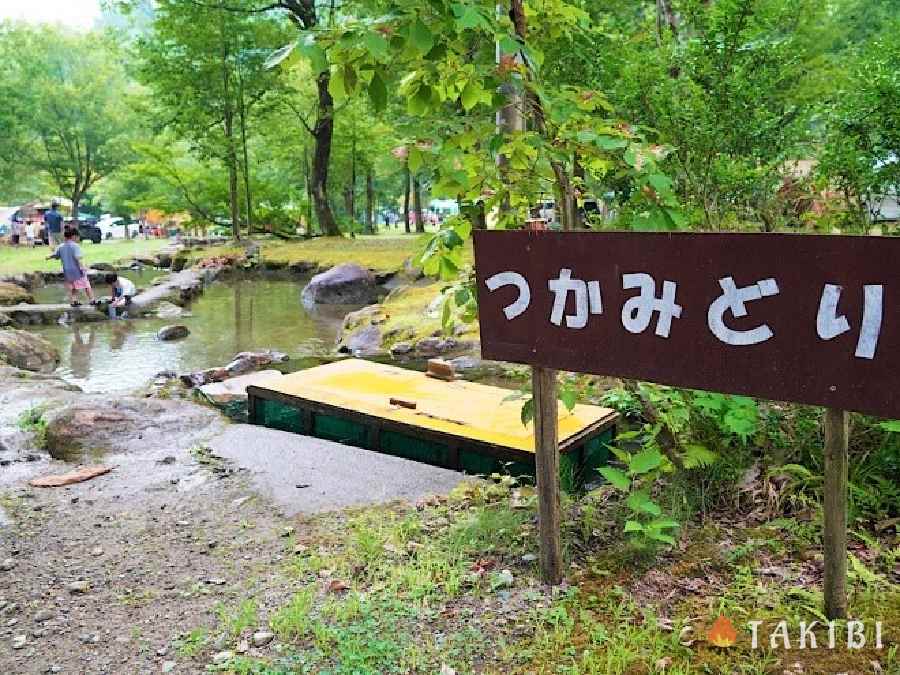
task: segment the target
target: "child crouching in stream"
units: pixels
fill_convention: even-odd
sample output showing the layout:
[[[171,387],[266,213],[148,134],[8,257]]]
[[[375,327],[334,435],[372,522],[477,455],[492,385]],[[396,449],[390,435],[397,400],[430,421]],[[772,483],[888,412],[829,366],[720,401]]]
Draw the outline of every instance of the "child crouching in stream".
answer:
[[[64,241],[48,259],[59,259],[62,265],[64,277],[64,285],[69,295],[71,307],[77,307],[81,305],[78,299],[78,291],[84,291],[91,303],[95,302],[93,292],[84,267],[81,262],[82,254],[80,247],[75,241],[77,230],[68,226],[64,232]]]
[[[111,287],[111,293],[112,299],[108,307],[109,319],[116,319],[118,310],[121,308],[122,312],[120,316],[123,318],[128,318],[128,308],[136,292],[136,288],[133,282],[124,277],[120,277],[114,273],[106,275],[106,281]]]

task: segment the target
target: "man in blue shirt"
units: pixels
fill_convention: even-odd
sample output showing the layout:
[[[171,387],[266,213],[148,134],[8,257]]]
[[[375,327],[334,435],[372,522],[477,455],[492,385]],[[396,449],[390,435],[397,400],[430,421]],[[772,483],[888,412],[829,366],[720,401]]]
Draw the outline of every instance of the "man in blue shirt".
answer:
[[[62,243],[62,230],[63,216],[58,212],[59,203],[55,200],[51,202],[51,208],[44,216],[44,222],[47,228],[48,238],[48,243],[54,249]]]

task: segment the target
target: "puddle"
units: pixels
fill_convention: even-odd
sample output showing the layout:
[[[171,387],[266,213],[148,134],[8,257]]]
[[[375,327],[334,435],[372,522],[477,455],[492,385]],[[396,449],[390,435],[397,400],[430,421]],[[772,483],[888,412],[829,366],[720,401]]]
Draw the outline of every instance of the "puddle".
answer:
[[[60,350],[62,360],[59,374],[89,392],[128,392],[147,385],[156,373],[167,369],[181,373],[225,365],[237,352],[270,349],[286,352],[292,359],[285,365],[290,371],[308,367],[332,352],[343,317],[359,306],[325,306],[308,309],[301,303],[300,293],[307,280],[236,279],[213,283],[189,308],[192,316],[175,320],[142,319],[34,328]],[[173,323],[185,324],[192,333],[186,339],[173,342],[160,342],[155,336],[160,327]],[[141,286],[161,273],[153,270],[143,273],[145,277],[127,272],[122,274]],[[54,293],[62,295],[61,286],[49,286],[39,290],[40,299],[51,301]],[[100,287],[100,293],[107,293],[107,287]]]

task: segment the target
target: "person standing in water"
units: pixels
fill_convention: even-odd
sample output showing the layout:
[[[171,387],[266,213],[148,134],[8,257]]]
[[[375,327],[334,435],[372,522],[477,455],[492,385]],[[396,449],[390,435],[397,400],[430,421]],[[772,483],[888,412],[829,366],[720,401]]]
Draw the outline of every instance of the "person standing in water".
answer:
[[[78,291],[84,291],[91,303],[95,302],[93,292],[85,270],[82,264],[82,253],[80,247],[75,241],[76,232],[75,228],[67,227],[64,233],[64,241],[48,259],[59,259],[62,265],[64,276],[64,285],[69,294],[71,306],[76,307],[82,305],[78,300]]]

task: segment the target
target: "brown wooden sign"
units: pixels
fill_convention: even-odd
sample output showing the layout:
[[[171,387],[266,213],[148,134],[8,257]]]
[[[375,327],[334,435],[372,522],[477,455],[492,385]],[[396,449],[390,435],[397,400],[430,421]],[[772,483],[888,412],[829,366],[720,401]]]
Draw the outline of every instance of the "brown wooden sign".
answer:
[[[475,254],[483,357],[551,368],[632,378],[685,387],[820,405],[900,418],[900,238],[769,234],[703,234],[482,231],[475,233]]]

